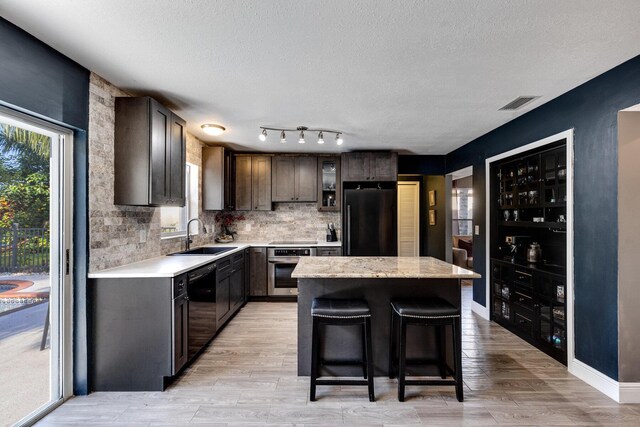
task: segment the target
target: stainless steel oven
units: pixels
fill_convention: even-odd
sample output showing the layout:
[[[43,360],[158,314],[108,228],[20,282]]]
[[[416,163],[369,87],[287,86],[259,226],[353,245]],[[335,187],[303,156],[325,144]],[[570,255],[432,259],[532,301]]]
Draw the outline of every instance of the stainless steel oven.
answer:
[[[300,257],[307,256],[316,256],[316,248],[268,248],[268,296],[297,296],[297,279],[292,278],[291,275],[297,264]]]

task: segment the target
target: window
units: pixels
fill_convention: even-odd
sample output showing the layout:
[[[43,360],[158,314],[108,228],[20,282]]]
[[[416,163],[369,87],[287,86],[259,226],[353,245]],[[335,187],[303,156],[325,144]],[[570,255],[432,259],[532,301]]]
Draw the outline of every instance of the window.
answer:
[[[188,163],[187,162],[185,170],[185,197],[186,199],[184,207],[161,207],[161,236],[162,238],[186,235],[186,229],[187,223],[190,218],[198,216],[198,191],[199,187],[198,178],[198,166]],[[198,226],[192,229],[192,234],[198,234]]]
[[[467,236],[472,235],[473,201],[473,190],[470,188],[453,188],[453,205],[452,214],[453,229],[452,231],[454,235],[462,235]]]

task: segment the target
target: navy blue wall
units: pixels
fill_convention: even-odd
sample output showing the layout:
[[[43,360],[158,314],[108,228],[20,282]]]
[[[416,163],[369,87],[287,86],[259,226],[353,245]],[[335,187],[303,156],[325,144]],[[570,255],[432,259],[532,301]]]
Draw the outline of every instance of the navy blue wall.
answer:
[[[441,155],[400,155],[398,158],[398,174],[405,174],[436,175],[444,175],[446,172],[445,161],[447,156]]]
[[[619,110],[640,103],[640,55],[553,100],[471,142],[447,155],[446,166],[448,173],[473,164],[474,172],[474,222],[484,228],[485,220],[485,159],[498,154],[572,128],[574,129],[574,192],[575,324],[576,358],[614,379],[618,379],[617,272],[617,114]],[[474,238],[474,265],[479,273],[485,275],[485,233]],[[474,282],[474,300],[485,306],[485,283],[483,279]]]
[[[89,106],[89,71],[0,17],[0,104],[8,107],[71,129],[74,134],[74,305],[74,394],[87,394],[86,289],[87,261],[87,137]]]

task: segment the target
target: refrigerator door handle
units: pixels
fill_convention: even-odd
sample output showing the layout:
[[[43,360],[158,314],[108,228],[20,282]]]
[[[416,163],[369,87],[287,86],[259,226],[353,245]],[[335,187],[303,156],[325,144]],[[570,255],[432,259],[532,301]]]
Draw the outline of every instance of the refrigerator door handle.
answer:
[[[347,205],[347,255],[351,255],[351,205]]]

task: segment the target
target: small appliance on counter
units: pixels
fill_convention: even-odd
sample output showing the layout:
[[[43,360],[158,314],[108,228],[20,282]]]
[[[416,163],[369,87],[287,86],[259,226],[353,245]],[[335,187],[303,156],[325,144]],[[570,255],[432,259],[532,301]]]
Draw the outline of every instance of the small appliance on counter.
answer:
[[[329,242],[336,242],[338,241],[337,234],[335,228],[334,223],[330,222],[332,223],[328,223],[327,228],[326,241]]]

